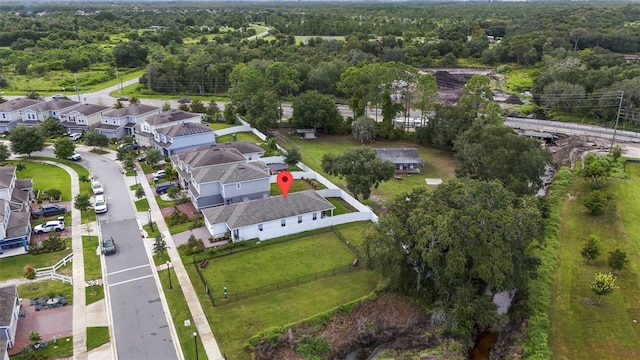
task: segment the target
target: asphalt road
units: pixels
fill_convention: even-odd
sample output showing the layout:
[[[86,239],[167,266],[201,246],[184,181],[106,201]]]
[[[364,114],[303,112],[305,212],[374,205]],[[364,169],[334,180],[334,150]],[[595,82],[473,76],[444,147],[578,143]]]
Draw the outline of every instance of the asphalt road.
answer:
[[[178,358],[156,284],[152,274],[152,268],[144,246],[135,216],[135,209],[129,195],[129,190],[121,173],[119,165],[103,156],[87,152],[79,152],[82,156],[81,164],[88,168],[96,180],[102,182],[108,206],[108,212],[98,216],[102,238],[113,237],[118,250],[116,254],[105,257],[107,272],[105,284],[108,288],[116,347],[118,359],[153,359],[170,360]],[[53,156],[52,148],[33,155]]]

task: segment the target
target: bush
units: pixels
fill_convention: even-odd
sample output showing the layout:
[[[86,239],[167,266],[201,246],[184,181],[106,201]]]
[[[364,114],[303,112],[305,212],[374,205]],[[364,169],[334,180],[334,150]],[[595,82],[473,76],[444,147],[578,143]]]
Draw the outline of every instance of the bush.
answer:
[[[602,213],[606,207],[608,199],[605,193],[601,190],[592,190],[585,198],[584,202],[584,206],[588,209],[590,213],[594,215],[598,215]]]
[[[191,234],[187,242],[178,246],[178,250],[182,255],[187,256],[197,254],[205,251],[205,247],[201,239],[195,239],[195,235]]]
[[[30,280],[34,280],[36,277],[36,272],[33,266],[29,264],[26,264],[23,270],[23,274],[26,279]]]
[[[175,205],[173,212],[168,216],[164,218],[169,226],[173,226],[186,223],[190,221],[188,215],[178,209]]]

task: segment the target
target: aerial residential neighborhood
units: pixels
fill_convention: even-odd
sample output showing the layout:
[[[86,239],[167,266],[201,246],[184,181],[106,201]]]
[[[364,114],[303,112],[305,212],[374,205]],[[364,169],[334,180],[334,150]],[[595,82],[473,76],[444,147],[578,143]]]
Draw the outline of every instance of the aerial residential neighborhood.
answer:
[[[640,4],[619,2],[559,2],[263,1],[139,1],[129,4],[107,0],[33,1],[2,0],[0,10],[0,359],[102,359],[219,360],[426,358],[441,359],[640,359],[638,240],[637,222],[640,176],[640,70]]]

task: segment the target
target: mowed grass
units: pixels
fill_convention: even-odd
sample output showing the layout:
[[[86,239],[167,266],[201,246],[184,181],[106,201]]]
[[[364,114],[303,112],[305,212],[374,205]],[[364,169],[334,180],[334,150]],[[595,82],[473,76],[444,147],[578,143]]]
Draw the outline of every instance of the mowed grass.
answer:
[[[214,130],[220,130],[234,126],[236,126],[226,123],[215,122],[213,123],[209,123],[209,127]]]
[[[192,266],[187,266],[204,310],[221,350],[226,354],[228,359],[248,360],[253,358],[251,353],[247,352],[244,347],[248,339],[260,331],[271,327],[282,326],[307,318],[370,294],[375,288],[379,279],[379,275],[363,270],[355,271],[326,278],[299,286],[278,291],[221,306],[213,307],[206,295],[203,287]]]
[[[65,240],[67,244],[67,249],[52,253],[46,253],[35,255],[27,254],[8,257],[0,258],[0,281],[11,279],[24,278],[23,270],[26,265],[30,265],[36,268],[40,268],[52,266],[72,252],[69,246],[71,241]],[[60,272],[66,267],[62,267],[57,271]],[[69,264],[67,267],[72,268]]]
[[[172,289],[169,288],[169,280],[167,270],[158,271],[158,276],[162,285],[171,315],[185,359],[196,359],[193,336],[193,332],[197,331],[189,308],[176,276],[175,271],[171,267]],[[200,337],[198,335],[197,342],[199,359],[207,359]],[[189,320],[191,324],[188,328],[184,324],[184,320]],[[186,264],[188,267],[190,264]]]
[[[87,351],[94,349],[110,341],[109,330],[108,326],[101,326],[99,327],[87,327]]]
[[[17,172],[17,178],[20,179],[32,178],[34,185],[34,191],[37,189],[43,191],[55,188],[62,192],[62,201],[71,201],[70,176],[65,170],[54,165],[34,162],[25,162],[26,169],[21,172]]]
[[[85,281],[93,280],[102,278],[102,271],[100,257],[98,254],[99,241],[97,236],[82,236],[83,245],[84,265]]]
[[[254,134],[251,132],[237,132],[236,135],[236,141],[245,141],[255,143],[262,143],[263,141]],[[231,142],[232,140],[232,135],[234,134],[227,134],[229,135],[225,135],[217,137],[216,138],[216,142],[219,143],[224,143]]]
[[[222,294],[223,286],[227,287],[230,294],[244,291],[310,274],[323,271],[350,264],[353,259],[353,253],[332,233],[326,233],[272,245],[266,244],[262,247],[222,257],[211,259],[207,267],[200,271],[216,294]]]
[[[302,155],[302,162],[316,171],[322,174],[335,184],[346,190],[346,183],[344,179],[325,174],[322,170],[321,164],[323,155],[330,153],[339,155],[352,148],[363,146],[374,148],[401,148],[408,147],[417,148],[421,157],[424,161],[424,167],[420,173],[403,176],[401,180],[391,180],[381,183],[378,189],[372,189],[371,199],[363,202],[373,208],[379,203],[417,187],[426,187],[425,178],[436,178],[447,179],[453,177],[458,166],[458,162],[451,154],[441,150],[423,147],[415,143],[378,141],[374,143],[362,145],[351,136],[325,136],[315,139],[302,140],[288,135],[286,143],[281,142],[282,137],[278,138],[281,146],[287,148],[298,147]]]
[[[32,299],[40,297],[48,297],[50,293],[54,293],[56,295],[65,295],[70,306],[73,302],[73,288],[71,284],[65,283],[58,280],[45,280],[22,284],[18,286],[18,293],[21,298]]]
[[[363,255],[364,251],[363,242],[364,242],[364,238],[367,232],[375,229],[375,223],[368,221],[361,221],[361,222],[345,224],[339,225],[334,227],[334,230],[338,232],[360,251]]]
[[[315,189],[310,183],[305,180],[298,179],[293,181],[290,188],[288,193],[290,193]],[[275,196],[282,195],[282,192],[280,188],[277,183],[271,183],[270,186],[271,196]],[[325,189],[326,187],[320,183],[315,180],[308,180],[312,183],[316,185],[316,190]]]
[[[570,190],[571,197],[567,198],[561,206],[559,237],[560,245],[558,249],[557,267],[554,276],[549,314],[550,324],[549,345],[556,359],[625,359],[640,358],[640,328],[632,321],[640,318],[640,213],[637,205],[640,201],[640,166],[630,164],[627,168],[628,180],[618,180],[608,185],[607,191],[616,197],[616,211],[611,214],[604,214],[597,217],[588,215],[583,205],[583,200],[589,189],[582,180],[576,181]],[[621,288],[598,304],[590,288],[594,273],[612,271],[607,265],[608,253],[618,248],[626,252],[630,263],[621,271],[615,272],[618,278],[616,284]],[[580,254],[586,237],[592,233],[601,238],[601,256],[588,265]]]
[[[353,212],[357,212],[357,210],[340,198],[326,198],[331,204],[335,206],[335,208],[333,211],[333,215],[335,216]]]

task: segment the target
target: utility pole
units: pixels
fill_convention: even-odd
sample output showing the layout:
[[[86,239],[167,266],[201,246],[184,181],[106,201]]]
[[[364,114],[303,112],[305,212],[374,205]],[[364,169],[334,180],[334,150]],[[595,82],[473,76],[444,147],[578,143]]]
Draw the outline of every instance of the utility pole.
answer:
[[[622,103],[623,103],[624,91],[622,91],[620,95],[619,105],[618,108],[615,120],[614,131],[610,148],[609,155],[611,155],[614,147],[615,137],[616,137],[617,129],[618,124],[621,111]]]
[[[81,102],[81,100],[78,86],[77,81],[77,73],[74,73],[74,75],[75,87],[78,98],[78,101]]]

